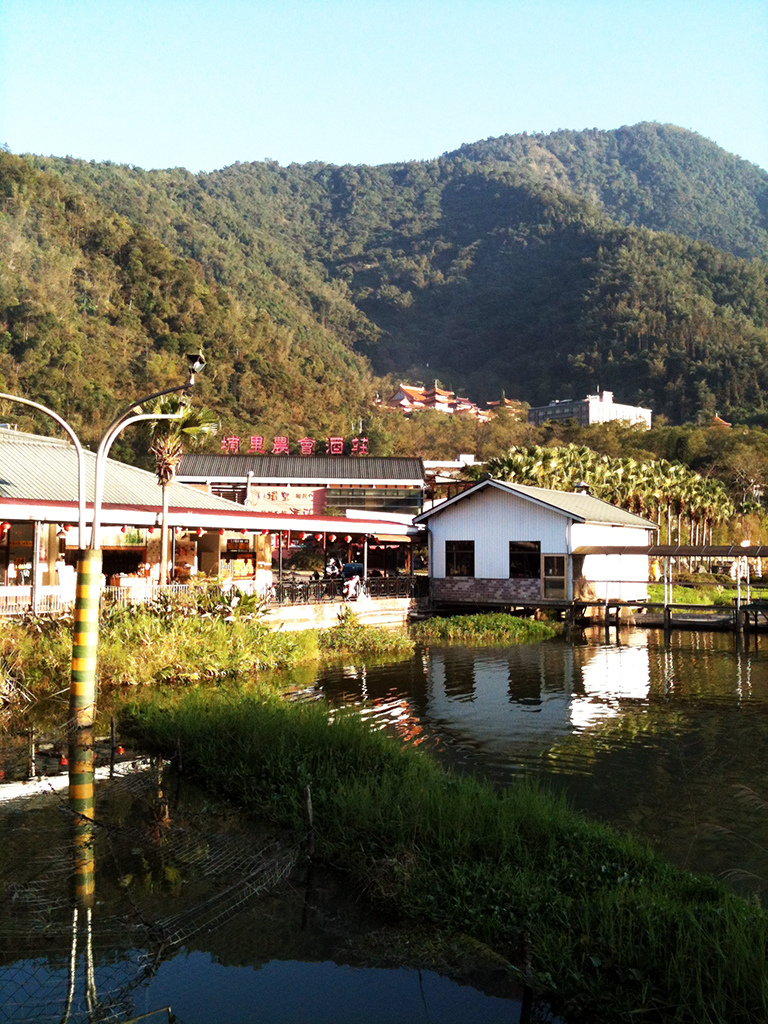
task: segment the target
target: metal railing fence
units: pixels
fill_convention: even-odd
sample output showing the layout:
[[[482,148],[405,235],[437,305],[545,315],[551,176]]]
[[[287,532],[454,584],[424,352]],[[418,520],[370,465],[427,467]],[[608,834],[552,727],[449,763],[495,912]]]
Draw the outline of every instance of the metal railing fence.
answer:
[[[236,587],[246,594],[256,593],[269,605],[314,604],[342,601],[346,600],[344,579],[339,578],[315,580],[291,576],[260,593],[255,588],[255,580],[241,580],[234,583],[211,582],[208,586],[218,589]],[[107,586],[102,590],[102,605],[126,607],[157,602],[161,597],[165,600],[201,589],[205,584],[170,584],[164,587],[148,581],[125,587]],[[375,599],[401,598],[406,599],[429,596],[428,578],[424,576],[400,576],[396,577],[369,577],[362,584],[362,594]],[[35,612],[39,614],[59,615],[73,611],[75,595],[71,588],[53,587],[38,588]],[[33,595],[31,586],[0,587],[0,617],[24,616],[33,612]]]

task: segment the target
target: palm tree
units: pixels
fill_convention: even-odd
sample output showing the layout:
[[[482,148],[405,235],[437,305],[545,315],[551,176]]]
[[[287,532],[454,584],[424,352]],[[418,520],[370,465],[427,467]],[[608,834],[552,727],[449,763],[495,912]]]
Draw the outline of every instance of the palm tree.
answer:
[[[160,569],[160,586],[166,586],[168,571],[168,485],[174,480],[183,452],[183,441],[188,438],[194,445],[207,434],[214,433],[218,427],[218,418],[211,411],[190,407],[185,396],[170,395],[159,400],[154,411],[159,413],[177,415],[175,419],[156,420],[152,422],[150,451],[155,459],[155,470],[162,492],[161,554]]]

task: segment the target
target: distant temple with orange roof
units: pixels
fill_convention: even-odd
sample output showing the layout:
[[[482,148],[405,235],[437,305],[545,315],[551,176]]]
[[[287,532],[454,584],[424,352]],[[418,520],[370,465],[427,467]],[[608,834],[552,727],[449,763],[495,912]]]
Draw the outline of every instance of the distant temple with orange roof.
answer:
[[[428,410],[451,414],[467,414],[472,415],[482,422],[488,422],[492,413],[503,407],[521,416],[525,413],[522,403],[508,400],[504,394],[500,400],[487,403],[487,409],[482,409],[467,398],[457,396],[454,391],[442,388],[436,380],[430,389],[420,385],[400,383],[396,391],[384,405],[388,408],[399,409],[403,414],[408,415],[415,411]]]

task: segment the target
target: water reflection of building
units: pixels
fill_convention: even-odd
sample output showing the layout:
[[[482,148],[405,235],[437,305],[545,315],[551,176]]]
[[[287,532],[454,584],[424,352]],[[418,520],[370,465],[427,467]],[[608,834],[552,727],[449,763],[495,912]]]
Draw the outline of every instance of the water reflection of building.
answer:
[[[509,756],[513,761],[537,751],[544,752],[564,738],[617,713],[622,700],[646,700],[650,686],[649,651],[644,647],[573,647],[554,643],[498,649],[432,648],[427,665],[430,683],[427,715],[439,731],[447,731],[457,743],[473,745],[481,753]]]
[[[651,678],[648,647],[617,646],[590,649],[591,656],[582,667],[581,672],[583,692],[573,700],[571,707],[571,720],[575,729],[580,730],[608,717],[619,715],[621,700],[645,701],[649,695]]]

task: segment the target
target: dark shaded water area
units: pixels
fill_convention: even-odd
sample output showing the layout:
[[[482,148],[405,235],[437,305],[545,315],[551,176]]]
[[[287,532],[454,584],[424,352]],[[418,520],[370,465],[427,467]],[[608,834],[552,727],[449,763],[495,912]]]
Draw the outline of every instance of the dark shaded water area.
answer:
[[[297,838],[256,823],[174,772],[166,761],[126,756],[110,779],[103,742],[98,748],[90,819],[73,812],[72,787],[83,785],[82,759],[58,776],[41,774],[58,766],[54,751],[37,752],[35,781],[10,781],[0,787],[0,1020],[78,1024],[88,1021],[169,1020],[168,1006],[179,1024],[370,1022],[376,1024],[423,1021],[515,1023],[522,1009],[510,973],[491,959],[437,972],[411,966],[430,959],[415,948],[429,948],[430,935],[404,931],[360,902],[336,874],[308,866]],[[0,750],[10,777],[27,773],[29,746],[23,739]]]
[[[324,671],[302,694],[356,707],[373,722],[399,735],[404,743],[424,745],[454,768],[481,774],[504,786],[522,775],[533,776],[568,799],[575,808],[644,840],[678,866],[719,876],[740,892],[768,894],[768,775],[764,758],[768,749],[768,639],[718,633],[674,632],[666,640],[662,631],[625,631],[606,643],[604,630],[577,639],[506,648],[429,647],[406,663],[376,667],[342,666]]]

